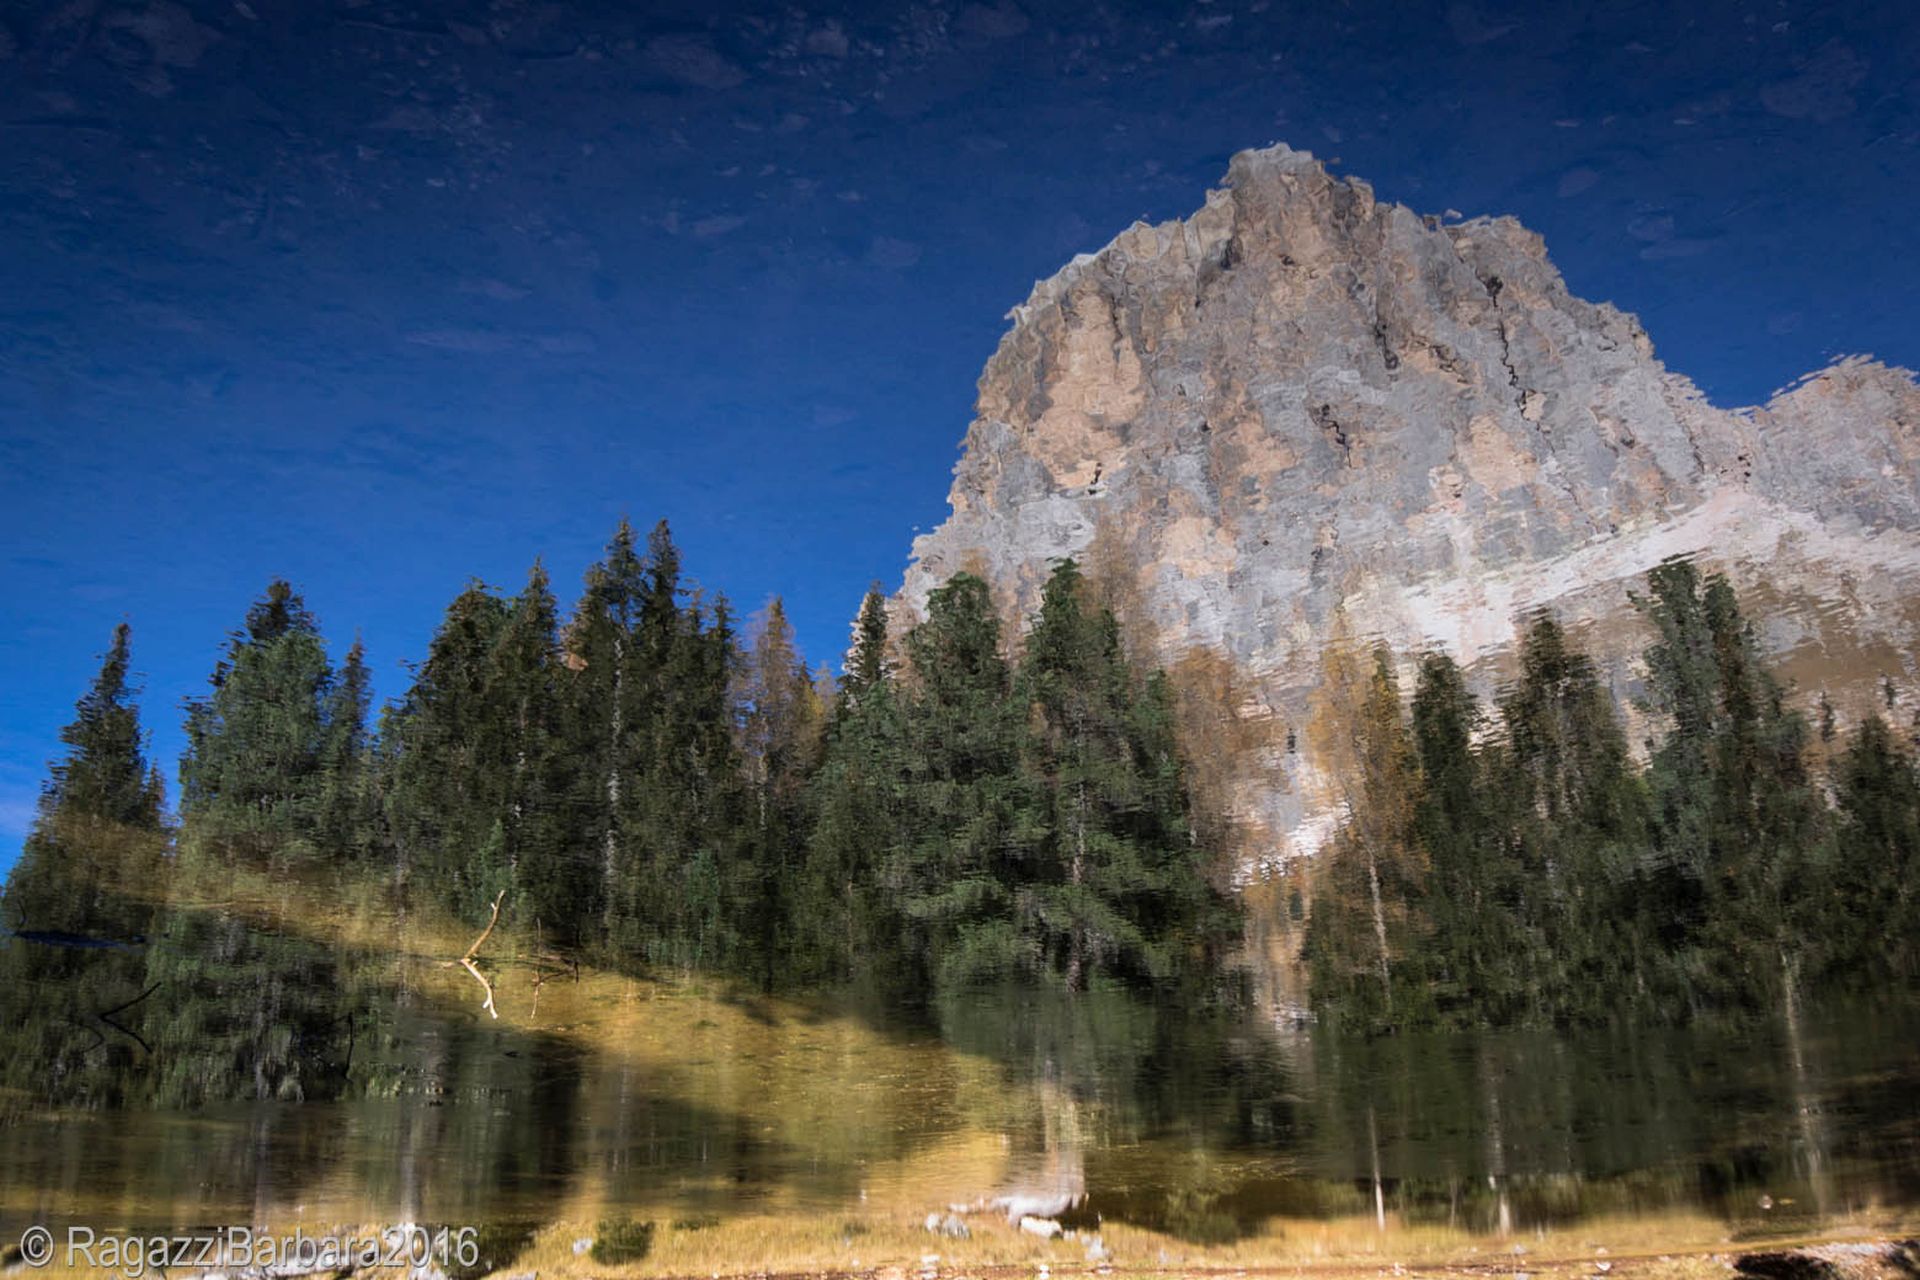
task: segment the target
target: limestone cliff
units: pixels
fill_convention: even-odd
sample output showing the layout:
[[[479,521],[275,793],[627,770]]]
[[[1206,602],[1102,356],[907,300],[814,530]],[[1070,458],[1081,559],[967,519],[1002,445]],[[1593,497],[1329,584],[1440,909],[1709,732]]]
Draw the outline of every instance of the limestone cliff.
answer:
[[[987,576],[1011,618],[1029,614],[1050,561],[1069,554],[1087,561],[1160,661],[1180,674],[1193,709],[1190,749],[1249,883],[1274,874],[1318,845],[1338,812],[1312,723],[1324,649],[1333,637],[1386,638],[1403,656],[1444,647],[1492,681],[1516,635],[1515,616],[1545,606],[1584,631],[1627,701],[1641,637],[1625,594],[1642,572],[1669,554],[1698,554],[1767,596],[1767,637],[1803,690],[1827,689],[1845,709],[1881,680],[1914,670],[1920,613],[1920,390],[1908,372],[1854,359],[1809,376],[1762,408],[1724,412],[1662,364],[1633,316],[1571,296],[1534,233],[1505,217],[1448,225],[1376,199],[1364,181],[1332,177],[1310,155],[1279,146],[1235,156],[1224,185],[1189,219],[1134,227],[1035,286],[985,369],[944,525],[916,541],[900,605],[917,613],[931,588],[963,567]]]

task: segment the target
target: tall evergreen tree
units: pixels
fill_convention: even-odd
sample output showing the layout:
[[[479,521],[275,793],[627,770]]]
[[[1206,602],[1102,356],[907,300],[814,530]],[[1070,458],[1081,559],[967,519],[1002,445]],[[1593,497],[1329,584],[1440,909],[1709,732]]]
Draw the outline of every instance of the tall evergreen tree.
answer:
[[[508,776],[514,752],[510,723],[502,713],[495,680],[495,652],[507,624],[507,604],[476,580],[451,602],[408,691],[388,729],[393,738],[391,779],[388,786],[389,824],[407,882],[430,900],[441,901],[464,919],[485,919],[489,903],[512,882],[504,828]]]
[[[318,840],[329,855],[363,861],[370,853],[376,839],[378,802],[368,721],[372,697],[371,675],[365,663],[364,644],[357,638],[344,658],[325,705],[325,728],[322,748]]]
[[[962,572],[929,595],[928,616],[906,639],[916,684],[903,709],[908,834],[903,847],[884,874],[910,923],[917,966],[936,986],[949,988],[992,978],[1034,973],[1041,962],[1020,919],[1034,908],[1018,894],[1018,887],[1033,878],[1025,864],[1033,843],[1016,825],[1025,801],[1020,763],[1022,719],[1011,697],[1010,675],[1000,647],[1000,628],[985,581]]]
[[[638,944],[633,916],[646,889],[636,881],[642,870],[627,835],[625,821],[632,775],[638,770],[648,708],[635,634],[649,585],[647,569],[640,558],[630,522],[621,520],[601,560],[588,570],[583,594],[567,627],[564,641],[570,677],[565,683],[571,755],[577,761],[575,803],[597,854],[600,885],[595,896],[603,912],[598,932],[605,941]]]
[[[130,628],[122,622],[72,721],[59,734],[67,752],[51,768],[34,823],[0,894],[4,947],[0,952],[0,1016],[11,1037],[0,1084],[62,1102],[113,1103],[137,1045],[100,1023],[99,1015],[139,995],[144,979],[143,946],[163,887],[167,850],[159,777],[148,764],[130,676]]]
[[[777,596],[753,630],[753,638],[738,675],[737,703],[740,709],[740,750],[751,812],[744,855],[739,861],[737,899],[741,912],[740,944],[742,965],[757,976],[764,990],[772,988],[780,960],[793,951],[797,938],[787,910],[799,887],[799,855],[807,825],[805,781],[817,766],[825,706],[794,643],[793,629]]]
[[[1644,791],[1635,775],[1611,697],[1589,657],[1577,650],[1555,618],[1541,615],[1521,638],[1520,678],[1500,704],[1505,730],[1491,782],[1495,794],[1509,805],[1516,916],[1530,948],[1525,963],[1531,971],[1531,1019],[1538,1021],[1593,1020],[1612,1016],[1637,999],[1631,975],[1637,966],[1655,964],[1650,941],[1632,927],[1635,891],[1656,869],[1646,853],[1652,837]]]
[[[792,960],[801,981],[852,981],[885,985],[897,980],[905,968],[899,955],[906,930],[898,912],[897,884],[882,876],[901,873],[908,864],[905,798],[906,754],[900,692],[885,659],[889,641],[884,599],[876,585],[867,592],[854,627],[855,641],[827,731],[821,766],[809,784],[811,824],[807,840],[804,872],[794,898],[795,937]]]
[[[1190,966],[1186,948],[1206,945],[1220,912],[1188,825],[1177,754],[1171,740],[1171,712],[1163,685],[1138,691],[1121,649],[1118,625],[1110,611],[1091,607],[1078,566],[1069,558],[1057,564],[1043,590],[1041,608],[1029,634],[1018,683],[1019,701],[1033,709],[1027,741],[1025,798],[1034,809],[1022,828],[1036,843],[1037,860],[1029,867],[1037,948],[1070,991],[1083,990],[1096,972],[1163,982]]]
[[[581,767],[583,810],[599,840],[603,903],[602,937],[615,955],[633,963],[724,967],[731,955],[739,912],[735,901],[743,826],[742,780],[735,747],[734,670],[738,661],[730,612],[723,597],[708,601],[682,585],[679,554],[664,520],[650,534],[644,559],[637,553],[631,527],[623,521],[600,564],[594,567],[567,634],[572,735]]]
[[[724,597],[706,598],[681,586],[679,553],[663,520],[649,536],[647,589],[638,636],[647,693],[646,737],[634,788],[631,827],[645,868],[644,883],[658,886],[660,895],[643,949],[653,963],[722,968],[736,961],[743,908],[740,898],[747,816],[735,736],[734,674],[739,660],[731,612]]]
[[[1863,720],[1837,765],[1834,777],[1839,810],[1832,895],[1825,903],[1825,917],[1812,924],[1812,936],[1826,943],[1823,965],[1832,981],[1855,986],[1885,986],[1920,979],[1920,779],[1913,752],[1877,714]]]
[[[522,919],[536,925],[542,937],[568,947],[590,938],[598,916],[595,906],[602,882],[594,873],[591,848],[570,801],[575,791],[567,738],[566,676],[558,634],[557,606],[545,568],[537,559],[521,592],[509,604],[489,664],[490,703],[509,735],[501,821],[506,858]]]
[[[1651,598],[1642,604],[1660,637],[1647,654],[1654,706],[1672,717],[1672,729],[1654,756],[1651,775],[1660,821],[1659,838],[1667,868],[1680,874],[1678,910],[1690,927],[1668,933],[1691,954],[1687,984],[1695,999],[1711,1006],[1770,1006],[1794,998],[1814,886],[1824,877],[1825,817],[1805,758],[1806,722],[1786,705],[1785,691],[1761,661],[1756,640],[1725,577],[1711,575],[1703,582],[1691,562],[1673,559],[1649,574]]]
[[[1484,717],[1457,664],[1444,654],[1430,654],[1421,661],[1412,707],[1411,728],[1421,782],[1412,817],[1415,837],[1431,865],[1426,912],[1431,924],[1432,956],[1425,967],[1439,1019],[1448,1023],[1504,1022],[1514,1018],[1527,1001],[1535,948],[1524,943],[1512,909],[1520,888],[1500,795],[1488,785],[1489,762],[1476,743]]]
[[[187,750],[181,766],[181,805],[187,839],[239,856],[286,866],[316,862],[326,784],[327,712],[333,678],[316,622],[300,597],[285,581],[276,580],[249,610],[243,629],[231,635],[227,652],[211,677],[212,693],[188,703]]]
[[[888,654],[888,624],[885,598],[877,582],[869,587],[853,625],[853,642],[840,686],[836,712],[840,715],[852,714],[869,692],[887,685],[890,677]]]

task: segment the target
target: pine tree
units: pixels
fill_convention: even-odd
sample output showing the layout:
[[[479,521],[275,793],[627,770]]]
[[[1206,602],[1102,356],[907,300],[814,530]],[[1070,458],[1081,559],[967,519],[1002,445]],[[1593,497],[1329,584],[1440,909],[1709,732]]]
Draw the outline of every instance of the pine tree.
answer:
[[[315,619],[286,581],[276,580],[248,612],[244,628],[231,636],[227,653],[211,677],[212,693],[188,703],[188,748],[181,766],[181,803],[187,839],[221,848],[226,855],[283,866],[313,863],[323,854],[317,843],[326,778],[327,708],[333,679]]]
[[[589,833],[581,827],[570,804],[574,786],[567,736],[566,677],[558,635],[557,607],[544,566],[536,559],[521,592],[509,604],[492,652],[488,675],[490,703],[508,735],[500,825],[504,853],[520,918],[533,925],[544,939],[569,947],[588,939],[598,919],[596,904],[602,881],[593,872]]]
[[[1598,1020],[1614,1015],[1637,998],[1634,970],[1653,961],[1648,941],[1630,926],[1636,886],[1655,869],[1646,854],[1651,838],[1644,791],[1635,776],[1612,700],[1590,659],[1573,647],[1563,628],[1551,616],[1541,616],[1525,631],[1520,651],[1520,678],[1500,704],[1505,731],[1492,784],[1493,794],[1507,803],[1513,855],[1513,902],[1522,939],[1509,954],[1532,975],[1529,1017],[1536,1021]]]
[[[679,555],[662,520],[649,537],[647,597],[641,611],[638,639],[647,693],[647,733],[634,788],[631,829],[641,851],[646,883],[657,885],[665,915],[649,928],[648,957],[653,963],[722,969],[739,961],[739,927],[744,915],[741,885],[749,820],[736,744],[735,672],[739,662],[731,611],[724,597],[709,599],[680,585]]]
[[[741,712],[739,747],[752,815],[745,854],[740,860],[737,897],[742,913],[740,932],[741,963],[767,990],[773,987],[778,964],[795,948],[795,928],[788,911],[800,881],[797,857],[807,825],[806,780],[817,766],[825,707],[799,654],[781,600],[776,596],[754,628],[748,652],[739,672],[736,700]]]
[[[636,553],[632,528],[623,520],[602,562],[589,571],[586,591],[567,630],[568,704],[581,785],[576,790],[600,849],[604,942],[620,963],[724,968],[732,956],[740,910],[736,897],[746,820],[742,778],[736,754],[733,679],[738,660],[730,611],[723,597],[708,601],[682,584],[679,553],[663,520],[650,534],[644,559]]]
[[[1839,810],[1834,872],[1834,892],[1825,904],[1827,918],[1814,922],[1813,937],[1827,941],[1825,967],[1833,981],[1856,986],[1886,986],[1920,978],[1920,779],[1913,752],[1877,714],[1862,722],[1834,770]]]
[[[985,581],[963,572],[932,592],[927,617],[906,638],[916,686],[903,707],[907,831],[904,847],[884,873],[910,924],[917,970],[937,988],[950,989],[983,980],[1035,973],[1043,958],[1027,945],[1033,933],[1022,925],[1034,907],[1016,888],[1031,877],[1024,863],[1033,840],[1015,824],[1024,802],[1019,761],[1022,720],[1011,698],[1010,675],[1000,649],[1000,629]]]
[[[1430,865],[1426,911],[1432,926],[1432,954],[1426,966],[1439,1019],[1460,1026],[1513,1021],[1525,1004],[1532,979],[1529,964],[1534,948],[1523,946],[1513,908],[1518,891],[1517,869],[1507,837],[1501,796],[1489,784],[1490,763],[1475,743],[1484,719],[1458,665],[1444,654],[1430,654],[1421,661],[1412,707],[1411,729],[1422,782],[1412,816],[1414,834]]]
[[[1150,982],[1166,981],[1187,966],[1183,947],[1199,944],[1216,904],[1189,830],[1164,685],[1138,693],[1121,649],[1118,625],[1111,612],[1091,607],[1077,565],[1070,559],[1059,562],[1043,589],[1041,608],[1029,634],[1018,682],[1019,700],[1033,709],[1027,741],[1025,798],[1033,809],[1023,826],[1038,839],[1037,858],[1023,869],[1032,882],[1023,891],[1035,904],[1037,936],[1029,942],[1071,991],[1083,990],[1097,973]]]
[[[148,764],[130,676],[130,628],[120,623],[98,673],[59,737],[67,752],[51,769],[33,826],[7,878],[0,906],[7,934],[0,956],[0,1021],[9,1027],[10,1045],[0,1083],[62,1103],[113,1104],[136,1047],[125,1036],[103,1041],[93,1030],[100,1014],[138,995],[144,980],[144,945],[164,883],[167,841],[159,777]]]
[[[888,639],[888,624],[885,598],[877,582],[869,587],[853,625],[853,642],[840,686],[836,714],[842,716],[855,712],[868,692],[886,685],[890,678],[887,649]]]
[[[570,677],[565,683],[570,753],[577,762],[575,803],[597,854],[600,885],[595,895],[601,906],[600,937],[610,945],[634,950],[641,943],[634,915],[647,888],[638,881],[643,871],[626,829],[632,775],[638,770],[648,708],[634,634],[649,585],[647,570],[638,555],[631,524],[623,518],[600,561],[588,570],[584,592],[566,629],[564,642]],[[667,607],[676,608],[669,593]]]
[[[887,985],[906,970],[900,954],[906,931],[898,912],[898,883],[882,872],[898,872],[908,865],[904,795],[906,757],[900,693],[885,657],[889,641],[884,599],[876,586],[867,592],[854,627],[855,641],[827,730],[821,767],[809,783],[811,824],[807,839],[805,865],[792,910],[795,932],[792,959],[798,979],[813,982],[852,981]]]
[[[475,580],[451,602],[409,690],[385,731],[391,736],[391,777],[388,788],[389,825],[403,861],[403,877],[415,890],[469,920],[484,920],[494,896],[511,885],[511,870],[500,831],[513,752],[510,724],[502,713],[493,679],[496,649],[507,624],[507,605],[483,584]]]
[[[368,723],[372,697],[371,675],[365,664],[364,644],[357,638],[345,656],[326,703],[324,736],[320,764],[321,781],[317,840],[331,860],[365,861],[376,840],[378,802],[373,769],[373,752]]]
[[[1640,603],[1660,636],[1647,654],[1653,705],[1671,717],[1672,729],[1654,756],[1651,779],[1657,801],[1669,948],[1688,954],[1686,981],[1694,999],[1715,1007],[1766,1007],[1794,1000],[1809,915],[1825,873],[1826,820],[1804,757],[1808,730],[1801,716],[1787,708],[1784,689],[1766,668],[1730,585],[1719,574],[1702,581],[1690,561],[1666,561],[1649,574],[1650,599]]]

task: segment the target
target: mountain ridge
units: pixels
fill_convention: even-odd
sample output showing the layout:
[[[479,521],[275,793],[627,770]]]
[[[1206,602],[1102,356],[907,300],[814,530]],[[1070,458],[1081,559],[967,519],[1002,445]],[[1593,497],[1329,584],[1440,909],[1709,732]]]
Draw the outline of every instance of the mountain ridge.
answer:
[[[1863,707],[1876,684],[1920,671],[1920,388],[1909,371],[1856,355],[1804,375],[1761,405],[1723,410],[1662,361],[1634,315],[1571,294],[1536,234],[1508,216],[1450,222],[1375,199],[1372,188],[1282,144],[1234,156],[1226,181],[1188,218],[1133,226],[1034,286],[986,365],[943,525],[919,537],[894,608],[904,623],[921,615],[928,591],[962,568],[986,577],[1010,620],[1031,614],[1047,565],[1065,555],[1085,560],[1152,659],[1174,670],[1196,712],[1231,705],[1239,744],[1195,765],[1247,880],[1311,854],[1331,827],[1340,802],[1314,739],[1320,653],[1337,634],[1387,642],[1404,658],[1442,647],[1494,683],[1520,613],[1549,607],[1587,637],[1623,704],[1631,703],[1635,622],[1625,588],[1661,558],[1694,555],[1779,598],[1763,616],[1767,644],[1809,693],[1817,685],[1845,710]]]

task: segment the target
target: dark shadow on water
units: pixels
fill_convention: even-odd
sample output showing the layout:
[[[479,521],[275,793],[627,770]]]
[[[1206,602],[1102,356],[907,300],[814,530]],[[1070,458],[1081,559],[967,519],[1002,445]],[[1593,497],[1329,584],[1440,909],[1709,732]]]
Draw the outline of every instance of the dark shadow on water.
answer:
[[[376,1220],[431,1222],[543,1221],[585,1173],[603,1177],[615,1196],[647,1194],[703,1166],[728,1187],[771,1189],[802,1173],[825,1195],[846,1194],[859,1176],[842,1162],[808,1161],[729,1113],[690,1104],[671,1081],[634,1069],[611,1071],[572,1037],[505,1027],[464,1004],[450,1006],[422,992],[413,961],[282,932],[230,904],[153,907],[130,899],[92,907],[91,915],[148,916],[150,944],[142,950],[53,948],[17,937],[0,946],[0,1024],[11,1028],[0,1070],[0,1183],[14,1203],[38,1204],[44,1221],[81,1220],[77,1206],[114,1205],[137,1227],[261,1221],[341,1176]]]

